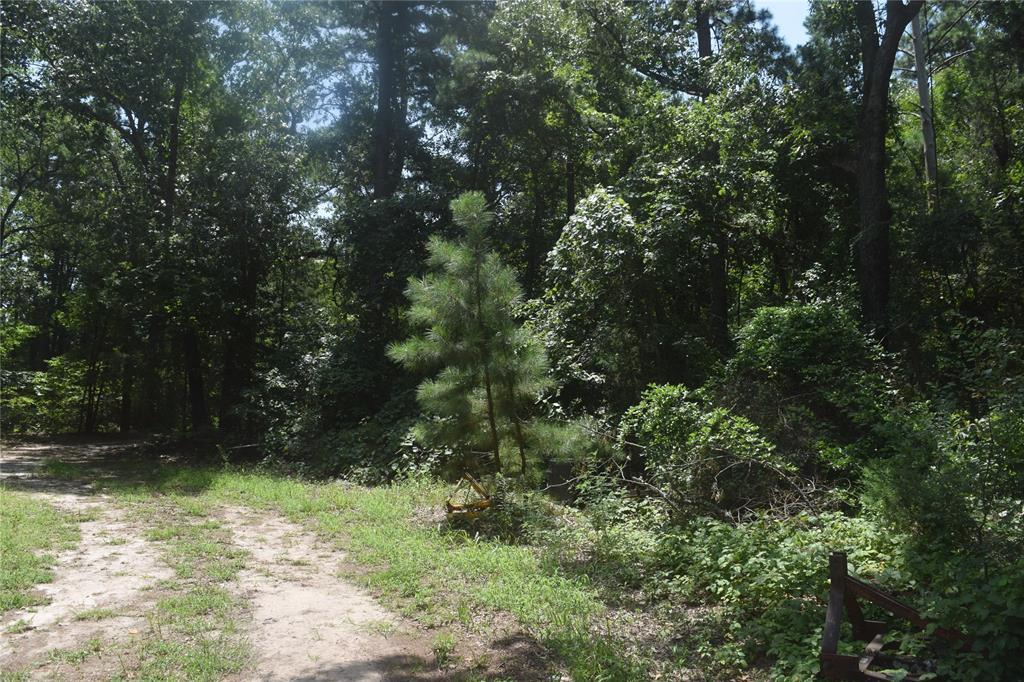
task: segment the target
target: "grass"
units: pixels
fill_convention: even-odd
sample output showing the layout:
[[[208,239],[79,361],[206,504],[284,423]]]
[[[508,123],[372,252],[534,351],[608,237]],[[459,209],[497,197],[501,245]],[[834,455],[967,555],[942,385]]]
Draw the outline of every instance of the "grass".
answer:
[[[238,623],[243,620],[244,602],[224,587],[245,565],[246,553],[232,545],[230,532],[214,520],[200,519],[209,509],[208,500],[196,500],[194,504],[182,504],[180,499],[129,491],[119,496],[122,502],[145,511],[149,519],[160,519],[159,524],[145,531],[146,539],[160,544],[164,561],[175,570],[176,578],[160,582],[158,586],[165,594],[147,616],[147,627],[143,635],[127,644],[119,654],[126,679],[215,680],[242,672],[251,660],[251,650]]]
[[[160,544],[177,577],[166,586],[172,591],[151,616],[149,629],[133,652],[132,676],[140,676],[158,661],[180,679],[209,679],[243,669],[249,652],[231,619],[242,607],[217,585],[232,579],[245,564],[245,555],[230,545],[230,533],[205,517],[217,504],[234,504],[281,513],[344,550],[362,568],[352,577],[373,588],[387,605],[429,627],[467,631],[489,637],[498,628],[517,629],[555,653],[572,679],[647,679],[648,660],[609,633],[605,593],[582,572],[567,572],[540,548],[437,527],[436,521],[424,520],[424,510],[440,509],[449,489],[447,484],[418,480],[371,488],[330,483],[315,483],[263,472],[226,468],[197,468],[166,464],[155,467],[136,461],[117,476],[104,475],[97,483],[151,526],[145,537]],[[439,664],[451,662],[458,641],[450,633],[434,642]]]
[[[108,608],[92,608],[76,613],[73,618],[76,621],[97,621],[116,617],[120,615],[118,611]]]
[[[218,531],[214,524],[205,527],[196,520],[219,502],[277,511],[345,550],[350,559],[364,567],[357,578],[376,590],[388,605],[433,629],[452,625],[492,635],[495,622],[517,627],[560,656],[574,679],[645,679],[645,662],[625,654],[619,643],[596,631],[607,615],[600,591],[584,574],[567,574],[533,547],[438,528],[435,523],[417,520],[424,509],[440,509],[449,487],[437,482],[411,481],[373,488],[334,484],[320,484],[254,471],[164,465],[129,477],[108,480],[104,486],[122,502],[149,512],[155,521],[146,537],[165,544],[170,563],[181,580],[195,582],[201,573],[214,581],[231,579],[245,560],[216,538]],[[448,660],[455,646],[441,646],[438,658]],[[151,514],[156,500],[173,515]]]
[[[33,586],[53,580],[50,568],[54,562],[53,551],[72,546],[79,536],[77,528],[72,518],[49,505],[25,494],[13,491],[0,486],[0,613],[40,603],[40,599],[29,592]]]
[[[436,659],[437,666],[440,668],[446,667],[451,661],[452,655],[456,648],[457,640],[451,633],[445,632],[437,635],[434,640],[432,645],[432,649]]]
[[[20,619],[6,627],[5,632],[9,634],[19,634],[27,631],[31,629],[31,625],[23,619]]]
[[[82,646],[74,649],[57,649],[51,650],[48,654],[49,663],[63,663],[73,665],[78,665],[91,657],[100,653],[104,647],[103,641],[98,637],[93,637]]]
[[[60,480],[74,480],[82,478],[84,473],[87,469],[83,464],[67,462],[54,458],[47,458],[40,466],[40,471],[43,475]]]

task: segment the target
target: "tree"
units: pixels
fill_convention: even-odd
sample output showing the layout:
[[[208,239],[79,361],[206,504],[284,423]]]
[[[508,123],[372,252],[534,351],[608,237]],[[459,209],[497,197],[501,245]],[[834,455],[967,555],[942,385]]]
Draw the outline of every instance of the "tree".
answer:
[[[861,0],[856,3],[856,18],[861,40],[862,76],[862,97],[859,120],[857,170],[857,182],[860,229],[856,244],[857,268],[864,321],[883,338],[888,328],[890,275],[889,236],[892,214],[886,181],[886,158],[885,144],[888,127],[889,85],[900,40],[906,28],[923,5],[923,0],[913,0],[908,4],[895,0],[886,1],[884,31],[880,37],[873,2],[869,0]]]
[[[546,358],[542,347],[529,329],[518,323],[514,315],[523,295],[514,273],[490,248],[487,231],[494,219],[481,192],[468,192],[451,203],[455,223],[465,231],[464,241],[455,243],[435,236],[428,243],[430,273],[422,278],[410,280],[407,295],[411,303],[408,313],[411,322],[427,331],[389,347],[389,356],[412,370],[439,369],[435,376],[420,383],[417,398],[429,418],[420,423],[419,433],[425,440],[468,449],[484,447],[493,457],[496,470],[502,470],[501,443],[503,436],[509,436],[517,446],[522,472],[526,473],[526,421],[523,413],[526,401],[537,396],[548,384]]]

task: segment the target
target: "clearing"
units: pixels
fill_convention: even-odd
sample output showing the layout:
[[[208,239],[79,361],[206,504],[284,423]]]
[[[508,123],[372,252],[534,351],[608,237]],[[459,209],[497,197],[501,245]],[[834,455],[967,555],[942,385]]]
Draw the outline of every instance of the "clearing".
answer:
[[[158,494],[125,472],[126,465],[157,467],[168,464],[140,442],[18,442],[3,447],[3,506],[14,515],[21,505],[44,503],[56,510],[63,523],[77,527],[79,538],[58,544],[52,557],[52,581],[31,587],[15,598],[28,605],[6,611],[1,617],[0,671],[3,679],[125,679],[142,678],[299,680],[429,680],[466,674],[450,666],[454,644],[426,633],[420,627],[381,606],[367,590],[340,576],[353,573],[344,552],[301,526],[269,510],[220,503],[194,493]],[[4,571],[14,570],[14,556],[4,559]]]

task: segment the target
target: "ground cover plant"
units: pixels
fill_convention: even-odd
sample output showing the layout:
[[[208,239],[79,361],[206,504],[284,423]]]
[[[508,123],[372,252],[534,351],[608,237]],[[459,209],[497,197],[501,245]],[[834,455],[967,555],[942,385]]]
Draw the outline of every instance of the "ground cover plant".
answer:
[[[52,576],[49,569],[55,562],[54,554],[77,541],[77,531],[75,519],[55,509],[47,503],[35,500],[25,494],[0,486],[0,586],[0,613],[37,603],[40,597],[31,593],[31,588],[40,583],[48,582]]]

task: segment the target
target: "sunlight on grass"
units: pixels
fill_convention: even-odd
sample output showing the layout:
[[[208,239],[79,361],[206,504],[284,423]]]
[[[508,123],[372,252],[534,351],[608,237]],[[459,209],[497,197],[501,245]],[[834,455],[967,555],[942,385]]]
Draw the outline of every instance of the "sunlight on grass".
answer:
[[[247,553],[233,545],[230,531],[215,519],[204,518],[216,501],[213,496],[199,496],[212,478],[209,473],[168,470],[158,470],[148,482],[118,483],[108,489],[139,518],[154,524],[143,533],[146,539],[159,545],[165,562],[175,571],[176,579],[159,581],[153,588],[168,592],[146,617],[147,627],[142,635],[122,644],[117,656],[124,673],[113,679],[195,680],[213,681],[241,673],[252,661],[251,649],[240,624],[244,622],[245,601],[221,585],[234,579],[245,564]]]
[[[30,588],[37,584],[52,581],[53,551],[72,546],[79,536],[78,530],[71,517],[60,512],[44,502],[34,499],[25,494],[11,491],[0,485],[0,613],[38,603],[40,600],[29,593]]]
[[[598,591],[584,575],[563,575],[533,547],[480,538],[415,520],[419,510],[441,507],[449,489],[445,483],[413,480],[372,488],[336,483],[312,483],[268,473],[231,468],[188,468],[164,465],[129,480],[102,482],[104,489],[154,523],[145,537],[163,544],[167,559],[191,597],[176,596],[162,603],[154,622],[182,633],[192,627],[176,613],[192,604],[202,605],[219,592],[195,592],[203,581],[223,582],[234,577],[244,564],[245,554],[229,546],[213,520],[195,522],[220,503],[275,511],[328,539],[367,569],[354,578],[377,590],[386,604],[429,627],[441,628],[456,622],[488,634],[488,613],[512,616],[519,627],[561,656],[574,679],[643,679],[642,667],[626,658],[616,644],[595,634],[594,625],[606,612]],[[148,643],[148,655],[175,657],[175,669],[185,670],[184,653],[167,643],[159,647]],[[194,662],[198,671],[219,669]],[[200,637],[196,646],[205,647],[211,643]],[[220,643],[229,650],[235,637]],[[484,614],[483,618],[469,618],[469,613]]]
[[[339,484],[315,484],[263,473],[233,469],[171,470],[157,473],[150,484],[150,491],[170,496],[180,507],[182,496],[194,495],[196,509],[217,502],[275,510],[344,548],[351,558],[370,569],[360,579],[380,592],[390,605],[430,627],[471,620],[458,614],[471,611],[500,612],[511,614],[523,629],[562,655],[576,679],[611,670],[622,680],[641,675],[629,667],[615,648],[591,633],[591,623],[605,611],[598,594],[585,577],[561,575],[542,561],[534,549],[493,540],[474,539],[461,532],[448,532],[414,521],[416,510],[440,506],[448,492],[445,483],[409,481],[375,489]],[[209,565],[213,547],[191,540],[189,553],[199,554]],[[184,558],[174,565],[181,575],[188,575],[190,563]],[[171,539],[176,531],[164,527],[153,534]]]
[[[40,469],[41,473],[49,477],[61,480],[71,480],[80,479],[86,476],[87,468],[80,464],[66,462],[53,458],[48,458],[41,464]]]

